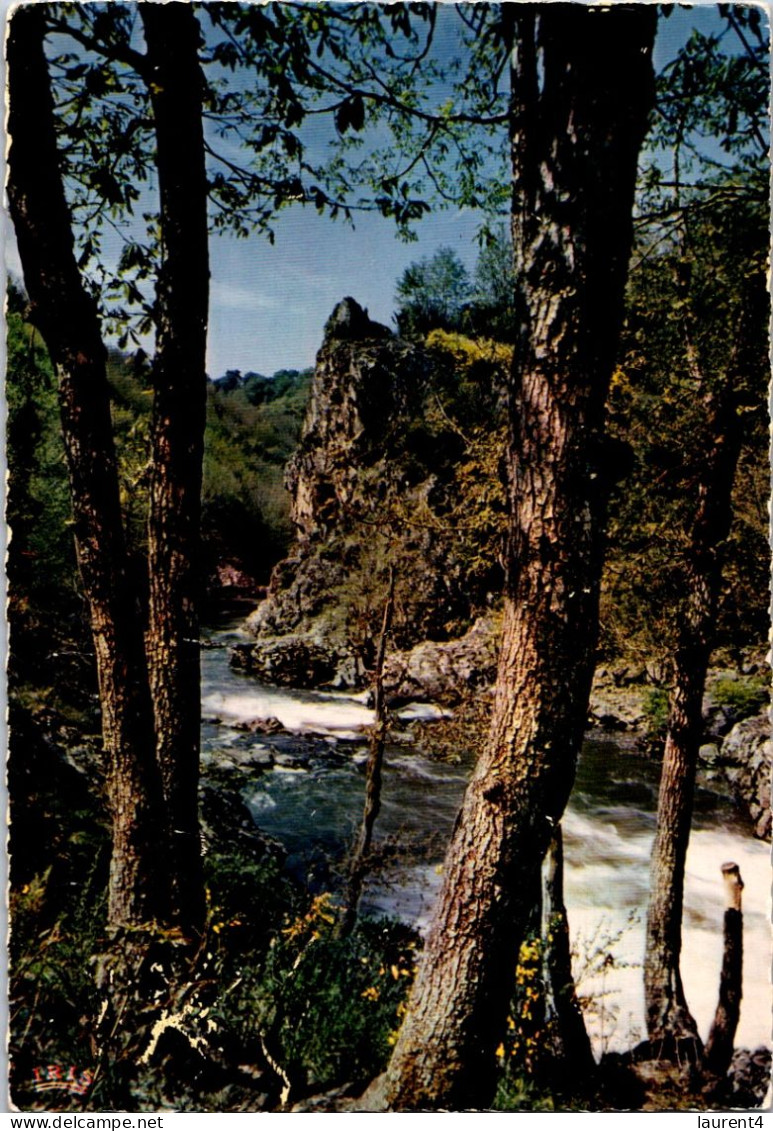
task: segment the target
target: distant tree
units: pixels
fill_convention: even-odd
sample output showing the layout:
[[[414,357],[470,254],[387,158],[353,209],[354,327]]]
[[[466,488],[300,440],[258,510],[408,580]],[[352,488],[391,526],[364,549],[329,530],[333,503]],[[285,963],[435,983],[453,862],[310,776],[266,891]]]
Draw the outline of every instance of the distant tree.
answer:
[[[457,253],[451,247],[442,247],[431,257],[412,264],[406,269],[397,284],[396,297],[398,305],[395,317],[400,334],[406,337],[422,337],[432,329],[460,329],[463,311],[470,294],[471,287],[468,273]]]
[[[217,380],[217,385],[220,390],[225,391],[231,391],[239,387],[242,382],[242,375],[240,370],[227,370],[224,375]]]
[[[507,342],[512,341],[515,322],[515,278],[514,274],[512,240],[504,224],[486,233],[476,264],[470,301],[464,313],[464,324],[468,332]]]

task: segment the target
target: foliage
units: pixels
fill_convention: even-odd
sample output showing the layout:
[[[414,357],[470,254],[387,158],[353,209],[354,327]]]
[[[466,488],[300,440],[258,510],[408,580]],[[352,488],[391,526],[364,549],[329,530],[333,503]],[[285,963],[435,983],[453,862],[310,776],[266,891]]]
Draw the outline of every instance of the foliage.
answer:
[[[770,702],[770,684],[762,677],[740,677],[736,678],[720,677],[712,686],[712,698],[717,705],[728,709],[735,721],[755,715]]]
[[[77,637],[82,616],[70,520],[71,512],[54,377],[45,346],[34,327],[26,320],[24,294],[17,292],[17,310],[9,310],[7,367],[9,496],[7,517],[13,534],[9,550],[10,620],[19,627],[12,665],[17,671],[36,632],[51,633],[58,624]],[[253,577],[266,581],[272,567],[287,551],[292,533],[289,517],[289,496],[284,486],[284,468],[296,445],[308,399],[311,371],[280,370],[273,376],[231,374],[209,385],[202,500],[203,573],[210,577],[222,561],[233,563]],[[152,393],[149,360],[142,349],[130,356],[110,348],[107,364],[122,510],[135,569],[141,573],[146,536],[150,417]],[[31,673],[40,667],[32,662]]]
[[[336,906],[328,895],[309,897],[285,873],[280,854],[258,836],[219,828],[204,860],[209,907],[205,937],[162,1016],[177,1018],[154,1044],[138,1047],[129,1032],[119,1061],[103,1065],[94,1044],[91,1020],[100,1010],[92,969],[107,946],[105,892],[109,845],[93,799],[81,780],[75,806],[71,789],[52,792],[60,824],[67,818],[68,834],[44,846],[40,870],[24,878],[15,866],[11,891],[12,936],[10,969],[12,1089],[15,1102],[28,1110],[96,1105],[103,1109],[245,1110],[278,1105],[284,1081],[276,1066],[289,1075],[296,1099],[312,1090],[355,1082],[363,1084],[384,1068],[415,966],[417,939],[409,929],[386,921],[360,923],[348,939],[335,939]],[[50,1065],[61,1068],[64,1079],[72,1066],[86,1088],[83,1095],[57,1087],[38,1089],[36,1073]]]
[[[455,251],[449,247],[442,247],[431,257],[412,262],[397,282],[395,319],[400,335],[419,340],[434,331],[459,332],[476,339],[492,339],[499,342],[512,342],[517,329],[515,317],[515,299],[516,287],[512,243],[504,226],[482,230],[481,245],[472,280]]]
[[[513,1057],[518,1063],[520,1068],[527,1076],[536,1074],[542,1040],[541,1028],[544,1024],[540,1009],[543,992],[542,978],[545,942],[539,937],[529,936],[521,943],[516,967],[514,1000],[511,1014],[508,1018],[508,1030],[506,1040],[497,1051],[503,1061]]]
[[[288,923],[271,949],[260,994],[255,1003],[257,1021],[272,1034],[279,1062],[300,1091],[321,1090],[343,1081],[364,1084],[384,1069],[415,970],[416,938],[409,929],[386,921],[362,921],[352,933],[341,939],[334,934],[338,911],[328,895],[317,896],[303,914]]]
[[[629,451],[633,471],[613,493],[608,559],[602,608],[603,648],[608,654],[623,651],[654,659],[672,652],[686,597],[684,565],[697,498],[697,486],[705,453],[714,441],[711,432],[711,406],[727,402],[726,412],[737,414],[744,439],[733,494],[733,526],[720,552],[725,566],[716,645],[735,652],[743,642],[762,638],[767,628],[767,522],[760,504],[765,492],[767,439],[765,392],[768,376],[766,322],[764,216],[754,202],[737,202],[731,207],[706,206],[683,217],[683,237],[640,259],[631,277],[629,311],[621,364],[613,380],[609,403],[610,431]]]
[[[219,561],[237,562],[249,575],[266,580],[272,567],[288,550],[292,532],[289,516],[289,496],[284,486],[284,468],[297,443],[310,390],[310,372],[280,371],[272,379],[249,373],[234,384],[225,379],[210,384],[205,445],[202,520],[206,571],[211,575]]]
[[[504,1039],[496,1051],[500,1071],[494,1103],[495,1110],[506,1111],[532,1110],[537,1111],[571,1110],[575,1106],[586,1106],[579,1097],[575,1098],[556,1076],[550,1052],[551,1043],[551,1027],[557,1022],[545,1016],[544,984],[547,948],[553,943],[549,932],[546,939],[531,933],[521,942],[515,973],[515,986]]]
[[[645,722],[645,740],[648,746],[654,749],[661,749],[666,736],[669,706],[669,698],[667,690],[661,687],[654,687],[646,690],[642,706]]]
[[[10,470],[7,516],[12,538],[8,569],[11,586],[11,618],[37,608],[38,616],[47,605],[68,601],[71,607],[75,598],[75,566],[71,534],[67,527],[70,512],[63,444],[59,427],[55,382],[45,345],[34,327],[24,320],[24,299],[18,292],[17,309],[9,309],[6,321],[7,338],[6,391],[8,409],[7,430],[7,459]]]
[[[9,914],[13,926],[9,948],[9,975],[11,1088],[15,1102],[24,1109],[49,1103],[56,1108],[62,1103],[62,1092],[55,1087],[41,1094],[34,1087],[36,1076],[52,1065],[61,1067],[64,1077],[72,1067],[78,1077],[94,1070],[92,1035],[83,1018],[96,1016],[98,1003],[91,962],[105,944],[106,888],[109,844],[96,801],[84,788],[77,772],[64,765],[41,736],[39,720],[24,721],[16,707],[12,712],[14,744],[9,765],[9,790],[12,802]],[[23,740],[24,754],[18,752]]]
[[[286,207],[301,205],[330,217],[350,220],[359,211],[373,211],[393,220],[405,238],[434,202],[498,210],[506,199],[502,137],[506,94],[500,81],[507,61],[496,6],[438,8],[436,4],[359,5],[353,14],[342,5],[210,4],[196,8],[202,31],[200,59],[205,77],[206,152],[212,229],[245,237],[255,229],[274,241],[274,221]],[[155,313],[150,290],[160,252],[147,59],[135,46],[136,5],[129,3],[50,7],[48,48],[67,191],[74,218],[79,260],[102,304],[108,333],[116,336],[120,348],[140,345],[153,328]],[[120,234],[122,250],[113,254],[113,232]]]
[[[431,329],[440,328],[448,330],[455,328],[459,325],[462,313],[470,293],[470,283],[467,270],[455,251],[449,247],[442,247],[430,258],[424,258],[408,266],[398,281],[396,291],[397,308],[395,318],[400,335],[410,338],[421,338]]]
[[[607,570],[602,608],[602,646],[608,654],[625,651],[661,661],[672,651],[685,600],[685,569],[702,461],[712,438],[711,414],[719,404],[727,417],[737,416],[743,439],[732,499],[733,526],[720,550],[725,574],[717,628],[717,646],[736,654],[741,642],[762,638],[767,630],[768,547],[767,516],[761,503],[767,493],[767,416],[765,392],[769,375],[767,322],[768,170],[767,146],[768,44],[759,13],[726,7],[724,28],[709,36],[696,31],[658,77],[658,107],[640,180],[636,244],[629,285],[628,318],[609,402],[610,431],[631,448],[632,474],[613,494]]]
[[[445,640],[465,633],[474,617],[490,607],[501,589],[500,550],[505,526],[505,500],[498,470],[504,441],[499,394],[511,349],[489,341],[474,341],[459,334],[436,330],[425,341],[430,360],[428,376],[390,440],[390,450],[365,466],[359,465],[345,513],[299,566],[304,573],[304,614],[316,618],[323,631],[354,646],[364,670],[370,667],[382,614],[390,564],[395,567],[396,583],[392,639],[396,648],[408,648],[421,639]]]
[[[466,333],[474,337],[492,338],[498,342],[515,343],[518,332],[515,304],[517,282],[515,272],[512,241],[504,225],[484,230],[480,250],[475,268],[472,297],[463,314],[463,327]]]

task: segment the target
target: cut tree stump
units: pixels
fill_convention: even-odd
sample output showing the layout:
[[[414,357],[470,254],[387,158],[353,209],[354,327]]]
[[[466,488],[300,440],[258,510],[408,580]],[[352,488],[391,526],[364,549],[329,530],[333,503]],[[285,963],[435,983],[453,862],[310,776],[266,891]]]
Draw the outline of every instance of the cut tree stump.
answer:
[[[727,1073],[732,1057],[734,1040],[739,1018],[742,989],[743,943],[742,893],[744,887],[738,865],[732,862],[722,865],[722,873],[725,885],[726,907],[724,918],[724,947],[717,1007],[705,1050],[705,1066],[708,1071],[718,1076],[723,1076]]]

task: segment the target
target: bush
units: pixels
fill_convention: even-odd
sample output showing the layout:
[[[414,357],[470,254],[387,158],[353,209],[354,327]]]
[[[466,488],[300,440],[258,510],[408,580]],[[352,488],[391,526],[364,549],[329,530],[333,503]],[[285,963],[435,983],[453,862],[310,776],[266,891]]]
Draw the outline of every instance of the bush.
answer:
[[[667,690],[663,688],[653,688],[648,690],[644,698],[643,709],[645,720],[645,741],[648,746],[655,746],[662,744],[665,740],[667,730],[669,703],[669,696]]]
[[[384,920],[377,922],[361,921],[348,937],[336,938],[337,910],[328,894],[315,897],[306,911],[287,924],[272,947],[261,982],[256,989],[256,1017],[271,1035],[274,1053],[296,1088],[306,1091],[322,1091],[343,1083],[365,1084],[385,1068],[415,971],[416,935],[405,926]]]
[[[712,692],[714,700],[718,706],[728,709],[735,721],[755,715],[770,701],[770,686],[762,676],[733,678],[723,677],[717,680]]]

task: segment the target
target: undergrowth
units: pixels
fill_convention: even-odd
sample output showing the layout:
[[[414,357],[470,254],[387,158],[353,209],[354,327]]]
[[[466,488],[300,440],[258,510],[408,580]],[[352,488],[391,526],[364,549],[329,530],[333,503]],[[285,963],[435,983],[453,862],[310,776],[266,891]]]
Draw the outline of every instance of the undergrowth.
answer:
[[[113,1035],[110,1058],[101,1055],[95,1024],[101,1005],[94,978],[100,957],[108,951],[105,893],[108,857],[105,829],[98,824],[59,847],[60,858],[11,892],[12,939],[10,972],[12,1096],[20,1110],[265,1110],[285,1105],[309,1094],[349,1083],[364,1085],[385,1067],[414,970],[416,938],[409,929],[391,922],[361,922],[347,938],[336,938],[337,908],[331,895],[308,896],[284,871],[281,853],[260,839],[215,847],[204,858],[209,908],[205,934],[175,990],[140,1009],[138,1026],[125,1019],[125,1031]]]

